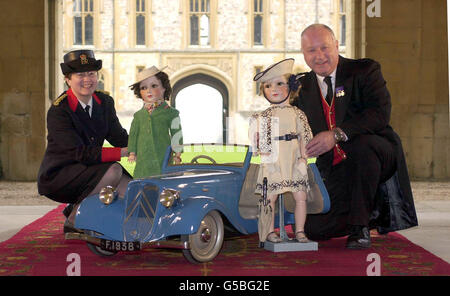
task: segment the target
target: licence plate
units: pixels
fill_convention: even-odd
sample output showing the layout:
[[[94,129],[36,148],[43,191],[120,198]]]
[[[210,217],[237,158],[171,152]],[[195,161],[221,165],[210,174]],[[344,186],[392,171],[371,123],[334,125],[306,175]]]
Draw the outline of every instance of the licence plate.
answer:
[[[101,239],[101,246],[100,244],[101,249],[109,251],[137,251],[141,249],[141,245],[140,242],[128,242],[116,241]]]

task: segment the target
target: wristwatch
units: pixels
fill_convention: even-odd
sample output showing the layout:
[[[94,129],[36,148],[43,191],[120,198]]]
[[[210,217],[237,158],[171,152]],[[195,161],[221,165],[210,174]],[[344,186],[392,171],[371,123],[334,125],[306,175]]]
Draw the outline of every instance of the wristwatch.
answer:
[[[335,128],[331,130],[334,132],[334,138],[337,144],[339,142],[344,142],[348,140],[348,138],[344,132],[339,128]]]

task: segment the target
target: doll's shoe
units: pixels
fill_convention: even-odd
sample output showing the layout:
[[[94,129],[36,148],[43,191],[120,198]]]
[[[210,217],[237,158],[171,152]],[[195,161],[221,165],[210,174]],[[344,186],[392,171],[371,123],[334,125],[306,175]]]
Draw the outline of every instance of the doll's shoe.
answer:
[[[299,231],[295,233],[296,239],[298,242],[302,243],[306,243],[310,242],[308,238],[306,236],[304,231]]]
[[[266,240],[273,243],[280,243],[282,241],[280,237],[274,232],[270,232],[267,237]]]

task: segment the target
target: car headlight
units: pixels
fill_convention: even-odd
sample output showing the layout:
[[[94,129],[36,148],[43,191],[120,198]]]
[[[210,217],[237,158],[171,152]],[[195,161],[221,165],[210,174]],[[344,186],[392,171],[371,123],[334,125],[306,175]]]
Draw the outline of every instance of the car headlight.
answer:
[[[116,196],[115,188],[111,186],[107,185],[109,186],[104,187],[100,190],[99,197],[100,201],[105,204],[107,205],[111,204],[114,200]]]
[[[180,194],[179,191],[172,189],[164,189],[161,193],[159,197],[160,203],[167,208],[170,208],[175,202],[177,200],[180,198]]]

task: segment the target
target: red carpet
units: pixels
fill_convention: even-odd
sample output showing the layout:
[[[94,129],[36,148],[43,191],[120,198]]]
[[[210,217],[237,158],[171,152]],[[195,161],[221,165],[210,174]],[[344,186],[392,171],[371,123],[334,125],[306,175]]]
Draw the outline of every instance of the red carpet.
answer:
[[[72,253],[79,253],[81,275],[125,275],[134,276],[138,275],[217,276],[265,276],[280,275],[298,276],[302,275],[315,276],[366,276],[368,267],[374,262],[367,255],[374,253],[379,254],[381,275],[389,276],[396,275],[416,276],[437,275],[450,275],[450,265],[444,261],[396,233],[382,236],[373,234],[372,249],[358,251],[344,249],[345,238],[334,239],[327,241],[319,242],[319,251],[309,252],[272,253],[257,247],[257,235],[245,236],[226,241],[220,255],[212,262],[197,265],[188,263],[179,250],[149,249],[133,253],[119,253],[112,257],[106,258],[95,255],[89,250],[84,242],[63,240],[62,228],[64,219],[61,213],[63,205],[23,228],[23,229],[12,238],[0,244],[0,275],[66,275],[67,269],[72,262],[68,255]]]

